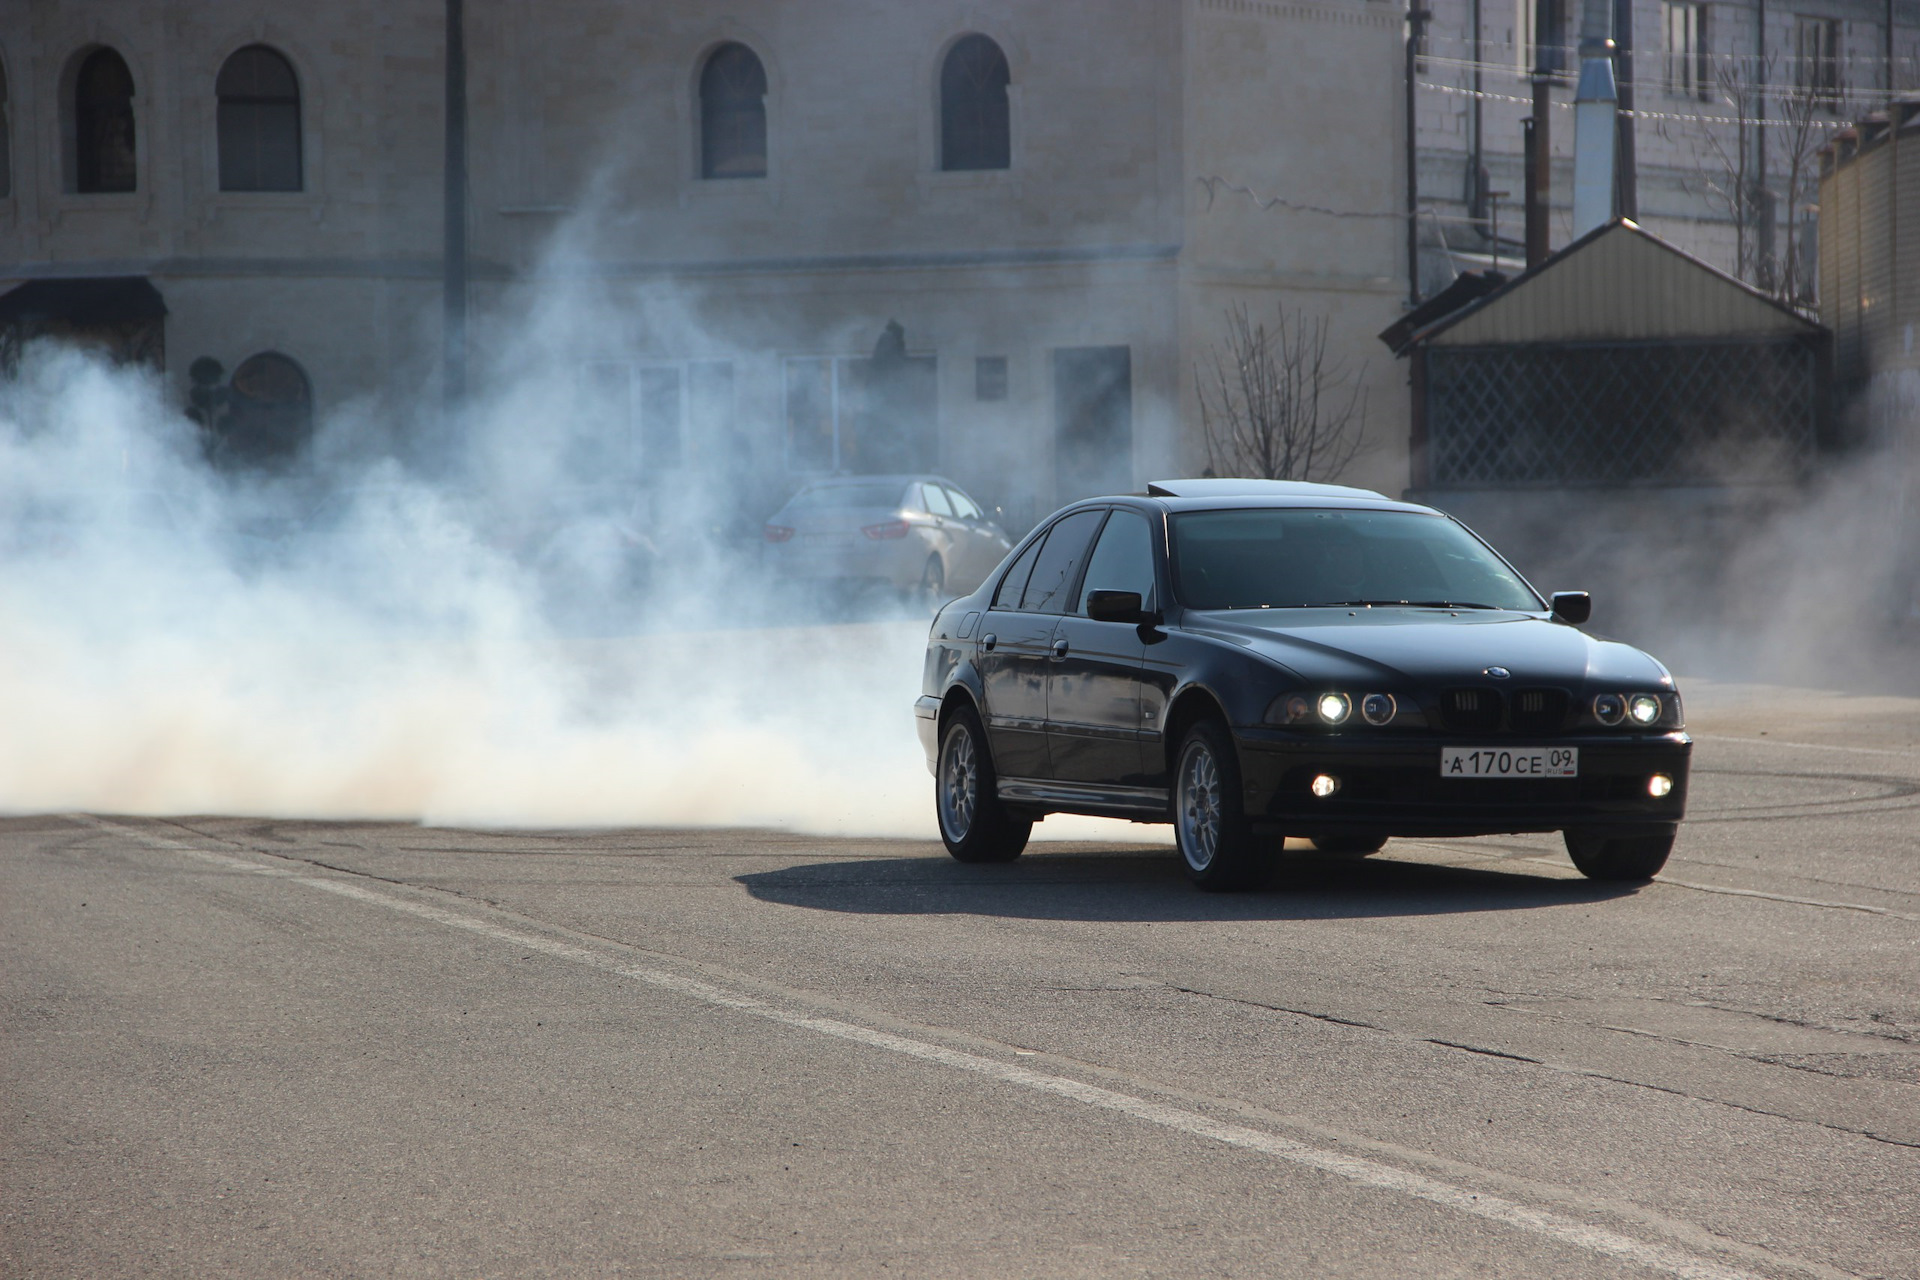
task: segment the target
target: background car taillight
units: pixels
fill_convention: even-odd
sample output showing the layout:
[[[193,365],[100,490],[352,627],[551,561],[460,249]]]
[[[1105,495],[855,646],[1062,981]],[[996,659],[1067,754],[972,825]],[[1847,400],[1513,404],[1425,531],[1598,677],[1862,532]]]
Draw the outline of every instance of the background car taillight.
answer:
[[[908,534],[910,527],[905,520],[896,520],[863,527],[862,531],[867,538],[875,540],[886,540],[904,538]]]
[[[796,530],[790,527],[768,524],[763,527],[763,539],[769,543],[779,543],[787,541],[793,538]]]

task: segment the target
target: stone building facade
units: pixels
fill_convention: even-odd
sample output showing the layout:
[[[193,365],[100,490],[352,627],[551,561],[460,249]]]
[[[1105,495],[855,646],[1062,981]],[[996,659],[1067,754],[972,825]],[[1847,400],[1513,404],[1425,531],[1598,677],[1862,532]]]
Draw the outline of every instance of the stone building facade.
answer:
[[[731,3],[467,0],[465,28],[469,115],[470,383],[497,430],[504,421],[549,456],[655,488],[702,469],[739,468],[785,477],[906,460],[942,469],[1021,522],[1085,491],[1204,467],[1194,386],[1235,304],[1326,318],[1333,350],[1367,390],[1370,449],[1345,479],[1396,491],[1408,483],[1402,375],[1371,344],[1405,301],[1403,11],[1384,0],[745,0]],[[445,10],[437,0],[328,3],[1,0],[0,278],[145,277],[166,300],[165,379],[184,405],[195,361],[210,357],[283,422],[303,387],[324,440],[340,421],[393,423],[399,446],[430,437],[440,380]]]

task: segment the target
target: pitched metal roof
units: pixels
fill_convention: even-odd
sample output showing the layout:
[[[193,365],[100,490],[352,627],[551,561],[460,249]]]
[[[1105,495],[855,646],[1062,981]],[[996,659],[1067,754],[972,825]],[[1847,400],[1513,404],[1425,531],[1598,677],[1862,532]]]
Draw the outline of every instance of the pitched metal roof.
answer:
[[[1397,352],[1415,346],[1480,346],[1531,343],[1613,342],[1813,336],[1823,327],[1732,276],[1680,250],[1627,219],[1617,219],[1585,235],[1509,282],[1400,338]]]

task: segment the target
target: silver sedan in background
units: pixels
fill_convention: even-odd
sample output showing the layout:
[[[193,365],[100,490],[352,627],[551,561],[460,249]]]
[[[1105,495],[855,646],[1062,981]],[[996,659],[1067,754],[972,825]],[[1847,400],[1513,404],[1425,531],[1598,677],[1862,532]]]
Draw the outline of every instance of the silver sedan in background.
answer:
[[[806,485],[767,520],[763,531],[767,563],[780,577],[879,584],[937,599],[975,589],[1011,548],[1011,540],[971,497],[951,481],[931,474],[829,478]]]

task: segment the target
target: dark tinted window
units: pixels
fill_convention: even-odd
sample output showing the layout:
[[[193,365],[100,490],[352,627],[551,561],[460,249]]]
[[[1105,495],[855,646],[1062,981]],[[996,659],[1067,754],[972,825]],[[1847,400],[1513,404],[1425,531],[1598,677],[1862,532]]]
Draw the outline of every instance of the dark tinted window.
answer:
[[[292,67],[283,56],[268,47],[256,45],[241,49],[228,58],[216,79],[219,188],[225,191],[299,191],[302,185],[299,91]]]
[[[1024,551],[1003,579],[995,594],[993,608],[1017,608],[1044,540],[1037,540]]]
[[[1084,613],[1087,594],[1095,589],[1138,592],[1145,607],[1152,607],[1155,579],[1150,525],[1144,517],[1132,511],[1115,510],[1101,534],[1091,557],[1074,613]]]
[[[990,38],[976,34],[964,37],[951,48],[942,66],[940,90],[941,114],[941,168],[950,171],[1008,169],[1010,161],[1009,67],[1002,49]]]
[[[1021,609],[1028,612],[1065,613],[1072,601],[1070,595],[1094,534],[1104,514],[1100,509],[1074,513],[1057,522],[1050,531],[1022,597]]]
[[[702,178],[713,179],[764,177],[767,171],[766,73],[758,56],[741,43],[726,43],[714,51],[703,68],[700,83]]]
[[[136,190],[136,159],[133,79],[124,60],[114,50],[102,48],[89,55],[78,71],[74,92],[75,164],[75,189],[82,193],[130,192]]]
[[[1173,517],[1171,537],[1175,590],[1182,604],[1199,609],[1312,606],[1356,603],[1435,603],[1478,604],[1506,609],[1539,610],[1543,604],[1519,578],[1470,534],[1446,517],[1411,512],[1352,510],[1268,509],[1184,513]]]

